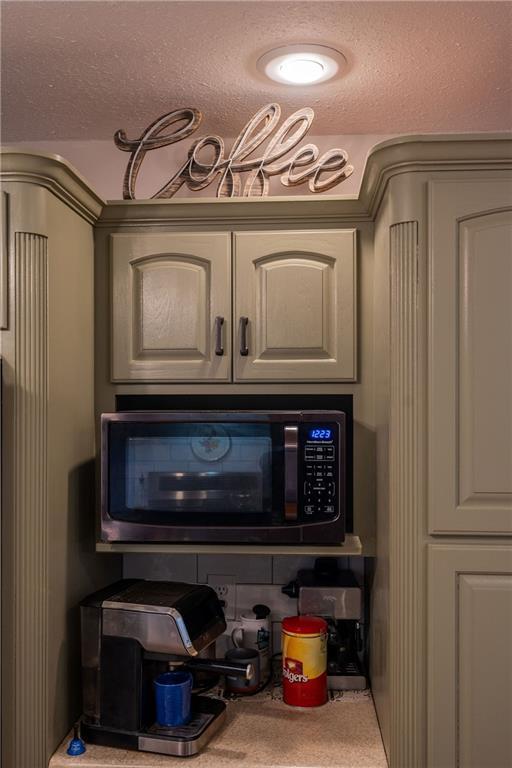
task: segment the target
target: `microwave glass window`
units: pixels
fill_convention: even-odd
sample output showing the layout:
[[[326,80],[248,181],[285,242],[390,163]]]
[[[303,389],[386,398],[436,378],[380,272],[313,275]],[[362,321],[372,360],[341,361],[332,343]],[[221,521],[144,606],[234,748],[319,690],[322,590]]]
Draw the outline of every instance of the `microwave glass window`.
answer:
[[[111,440],[116,443],[115,459],[111,465],[110,480],[111,501],[115,501],[113,508],[129,513],[136,513],[149,522],[156,516],[158,520],[162,514],[183,517],[197,515],[249,515],[270,513],[272,505],[272,438],[270,425],[263,424],[214,423],[169,423],[152,425],[131,425],[129,433],[122,426],[111,434]]]

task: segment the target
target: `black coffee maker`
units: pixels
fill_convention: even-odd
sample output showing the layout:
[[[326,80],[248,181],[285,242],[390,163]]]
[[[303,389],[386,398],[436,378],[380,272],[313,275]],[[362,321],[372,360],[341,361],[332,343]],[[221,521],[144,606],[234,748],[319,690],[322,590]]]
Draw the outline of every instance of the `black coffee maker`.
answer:
[[[313,569],[299,570],[296,579],[281,589],[285,594],[298,600],[298,613],[319,616],[325,619],[328,624],[327,667],[327,682],[329,690],[364,690],[367,686],[367,680],[364,668],[364,623],[362,591],[351,571],[338,569],[336,559],[328,558],[317,558]]]
[[[192,693],[192,720],[184,726],[162,727],[157,723],[153,681],[160,674],[176,668],[187,669],[198,676],[205,673],[238,675],[250,678],[254,672],[251,665],[209,658],[216,639],[226,628],[223,610],[215,591],[206,585],[137,580],[122,580],[86,598],[81,605],[83,715],[81,721],[81,734],[85,741],[96,744],[180,756],[196,755],[220,727],[225,717],[225,703],[219,699]]]

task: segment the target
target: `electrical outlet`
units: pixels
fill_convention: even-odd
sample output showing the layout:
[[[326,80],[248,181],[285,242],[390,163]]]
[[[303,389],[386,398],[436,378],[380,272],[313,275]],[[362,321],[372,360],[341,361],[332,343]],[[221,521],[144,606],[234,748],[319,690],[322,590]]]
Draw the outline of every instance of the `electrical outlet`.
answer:
[[[236,587],[232,576],[214,574],[212,575],[208,575],[208,583],[216,592],[223,604],[223,608],[226,620],[232,620],[235,618],[236,604]]]

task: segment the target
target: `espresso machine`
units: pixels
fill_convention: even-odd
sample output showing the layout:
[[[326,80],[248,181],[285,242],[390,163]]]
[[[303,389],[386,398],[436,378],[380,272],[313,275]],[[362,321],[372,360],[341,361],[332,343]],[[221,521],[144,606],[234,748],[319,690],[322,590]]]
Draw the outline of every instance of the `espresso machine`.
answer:
[[[317,558],[313,569],[298,570],[297,578],[281,589],[284,593],[298,601],[298,613],[322,617],[327,621],[328,627],[327,658],[327,684],[329,690],[364,690],[367,686],[367,680],[364,668],[364,620],[362,590],[351,571],[338,569],[336,559],[328,558]]]
[[[127,579],[122,580],[87,597],[81,604],[82,673],[83,713],[80,724],[81,737],[88,743],[180,756],[189,756],[198,753],[221,726],[225,718],[225,703],[219,699],[192,692],[192,718],[186,725],[163,727],[157,723],[153,682],[158,675],[171,669],[184,668],[192,672],[197,690],[201,676],[222,674],[250,678],[253,674],[252,665],[211,658],[216,639],[226,628],[223,610],[215,590],[205,585]]]

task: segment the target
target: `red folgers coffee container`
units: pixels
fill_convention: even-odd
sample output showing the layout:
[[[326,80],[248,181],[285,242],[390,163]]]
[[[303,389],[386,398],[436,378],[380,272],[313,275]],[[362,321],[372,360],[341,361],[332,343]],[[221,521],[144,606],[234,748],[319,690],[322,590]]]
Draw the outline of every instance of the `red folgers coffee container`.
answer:
[[[283,666],[282,672],[283,692],[283,699],[286,704],[302,707],[314,707],[324,705],[327,700],[327,624],[324,619],[317,617],[304,615],[285,618],[282,623],[282,644]]]

